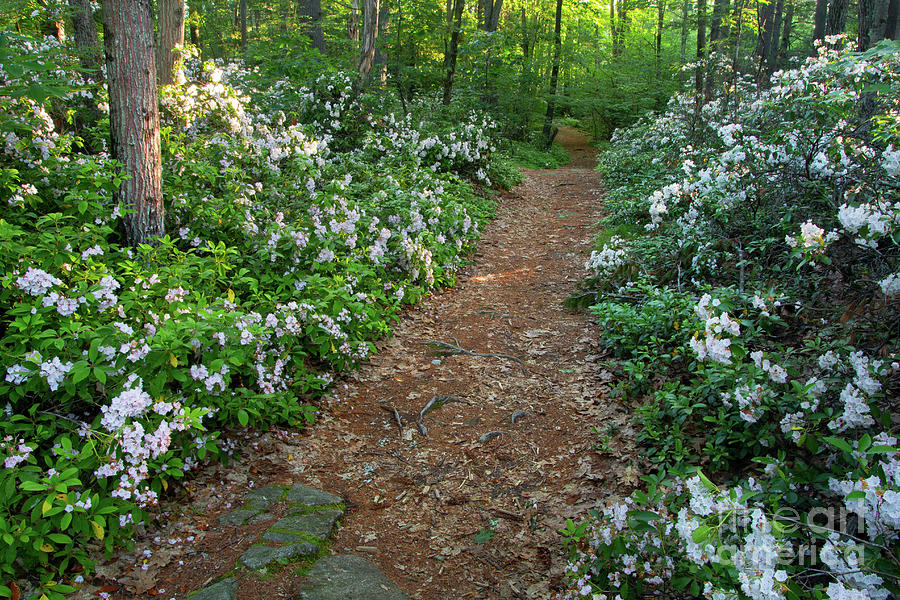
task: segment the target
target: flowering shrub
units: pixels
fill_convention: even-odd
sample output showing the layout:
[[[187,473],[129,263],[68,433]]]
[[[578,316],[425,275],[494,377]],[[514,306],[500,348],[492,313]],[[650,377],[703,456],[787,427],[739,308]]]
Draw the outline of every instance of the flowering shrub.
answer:
[[[106,111],[103,89],[73,74],[74,60],[60,44],[18,38],[3,46],[5,88],[0,94],[0,200],[7,208],[0,219],[0,357],[0,462],[0,525],[2,582],[19,579],[21,588],[54,597],[71,590],[70,570],[91,568],[88,546],[127,543],[135,524],[147,520],[170,486],[204,461],[232,453],[217,438],[225,428],[309,423],[336,372],[359,365],[373,351],[373,339],[387,335],[397,312],[436,286],[450,284],[494,208],[462,177],[475,177],[487,184],[494,143],[479,116],[457,127],[374,115],[342,86],[343,75],[322,76],[308,89],[288,80],[275,85],[263,108],[252,100],[264,95],[253,87],[260,77],[239,66],[186,61],[187,84],[161,90],[164,189],[168,235],[153,246],[123,247],[119,231],[124,211],[112,199],[123,178],[100,144],[87,146],[58,116],[91,96],[94,111]],[[95,139],[108,137],[101,117]],[[435,140],[421,156],[418,140]],[[13,593],[0,584],[0,597]]]
[[[823,50],[800,68],[777,76],[767,91],[743,82],[734,93],[702,107],[702,123],[694,120],[693,98],[677,97],[666,112],[615,136],[616,145],[600,164],[611,185],[609,224],[625,235],[595,254],[587,266],[606,345],[616,352],[623,378],[615,392],[643,400],[636,416],[648,460],[659,472],[644,478],[646,488],[566,529],[574,547],[566,598],[635,598],[650,593],[728,598],[889,598],[900,592],[900,563],[896,558],[900,485],[897,441],[893,429],[898,378],[896,285],[900,254],[896,233],[900,203],[895,147],[900,146],[896,116],[900,53],[896,44],[884,43],[863,54]],[[644,232],[622,226],[637,221]]]

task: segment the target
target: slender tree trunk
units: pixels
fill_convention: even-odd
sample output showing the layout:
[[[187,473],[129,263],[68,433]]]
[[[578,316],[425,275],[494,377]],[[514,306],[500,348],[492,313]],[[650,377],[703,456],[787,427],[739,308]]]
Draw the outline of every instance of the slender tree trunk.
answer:
[[[445,77],[443,91],[443,105],[447,107],[450,103],[457,61],[459,39],[461,30],[462,18],[465,5],[465,0],[453,0],[452,11],[452,22],[449,44],[444,63]]]
[[[380,4],[380,0],[364,0],[363,21],[363,26],[360,55],[358,62],[358,71],[360,79],[360,85],[364,87],[368,83],[375,57],[376,43],[378,31],[378,19]]]
[[[379,81],[382,86],[386,84],[387,76],[387,56],[384,43],[378,43],[376,39],[375,55],[373,65],[378,74]],[[378,21],[378,38],[381,40],[386,40],[390,23],[390,9],[388,3],[382,2],[379,8]]]
[[[845,31],[848,9],[848,0],[831,0],[828,11],[825,30],[825,36],[841,34]]]
[[[719,51],[722,45],[721,40],[727,36],[727,27],[723,27],[723,21],[724,17],[728,12],[730,4],[730,0],[714,0],[713,11],[711,22],[709,38],[707,46],[709,56],[713,52]],[[718,76],[716,71],[717,61],[710,60],[706,70],[704,92],[704,100],[707,102],[713,98],[717,82]]]
[[[655,42],[655,55],[656,79],[659,80],[661,76],[661,61],[662,39],[666,6],[666,0],[657,0],[657,18]]]
[[[561,32],[562,10],[562,0],[557,0],[556,5],[554,36],[554,50],[550,81],[550,86],[548,102],[543,131],[543,136],[545,145],[548,149],[552,144],[555,134],[553,126],[553,122],[555,110],[555,104],[559,73],[559,69],[561,53]]]
[[[681,64],[685,64],[686,60],[687,38],[688,38],[689,24],[690,8],[691,4],[690,0],[683,0],[682,9],[682,23],[681,36],[680,59]],[[612,8],[611,10],[611,16],[613,13]]]
[[[159,32],[159,45],[157,49],[157,72],[160,85],[168,85],[173,83],[183,84],[185,80],[180,58],[180,52],[184,42],[185,6],[185,0],[159,0],[158,28]]]
[[[858,0],[858,49],[863,52],[883,39],[884,40],[888,24],[889,0]]]
[[[766,58],[766,79],[769,79],[776,69],[780,45],[779,46],[784,7],[785,0],[777,0],[774,15],[772,26],[771,39]]]
[[[190,39],[192,45],[199,46],[200,40],[199,27],[195,24],[190,25]]]
[[[763,2],[757,1],[758,29],[757,43],[755,53],[758,59],[756,80],[758,84],[763,84],[766,80],[768,58],[770,54],[773,41],[775,34],[775,27],[774,25],[776,8],[774,0]]]
[[[247,46],[247,0],[240,0],[239,5],[240,36],[241,49],[245,50]]]
[[[325,43],[324,34],[322,28],[322,15],[321,0],[299,0],[298,7],[301,22],[307,35],[311,41],[312,47],[317,49],[323,56],[325,52]]]
[[[68,0],[72,10],[73,31],[75,43],[79,53],[79,58],[83,67],[87,69],[94,69],[100,65],[101,59],[97,31],[93,16],[93,9],[90,0]]]
[[[128,244],[151,243],[164,234],[159,119],[157,96],[156,67],[153,38],[152,0],[103,0],[102,14],[108,86],[112,157],[124,164],[124,171],[128,176],[114,196],[115,201],[122,203],[130,212],[125,216],[125,236]]]
[[[617,17],[617,13],[616,0],[609,0],[610,14],[610,28],[612,43],[612,52],[613,56],[618,56],[621,52],[621,42],[619,30],[619,25]]]
[[[816,3],[814,15],[814,23],[813,42],[824,39],[827,18],[828,10],[828,0],[816,0]]]
[[[706,14],[707,4],[706,0],[697,0],[697,30],[696,59],[698,64],[695,70],[695,88],[696,100],[699,114],[699,106],[702,105],[704,96],[704,77],[705,65],[703,64],[707,56],[706,37]]]
[[[781,42],[780,44],[778,60],[782,68],[786,67],[788,49],[790,45],[790,40],[793,24],[794,5],[790,1],[785,8]]]
[[[628,0],[618,0],[617,5],[617,31],[619,39],[619,51],[624,53],[627,36],[627,32],[629,31],[630,19]]]
[[[349,41],[358,42],[359,40],[359,27],[360,11],[359,0],[352,0],[351,11],[348,16],[347,27],[347,33]]]

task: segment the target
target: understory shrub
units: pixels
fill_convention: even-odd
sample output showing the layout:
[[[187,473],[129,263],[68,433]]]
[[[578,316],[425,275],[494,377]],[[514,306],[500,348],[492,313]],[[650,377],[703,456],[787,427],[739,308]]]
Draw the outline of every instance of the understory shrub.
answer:
[[[650,473],[631,497],[593,512],[589,520],[566,527],[573,551],[566,598],[636,598],[652,594],[730,599],[828,598],[885,600],[900,593],[900,451],[896,436],[900,273],[900,132],[897,122],[900,45],[884,42],[864,53],[823,48],[798,69],[776,75],[767,90],[745,80],[735,91],[703,106],[697,120],[692,96],[677,96],[665,112],[617,134],[599,166],[611,187],[607,225],[617,230],[603,239],[587,264],[585,292],[623,377],[616,391],[642,402],[635,415]]]

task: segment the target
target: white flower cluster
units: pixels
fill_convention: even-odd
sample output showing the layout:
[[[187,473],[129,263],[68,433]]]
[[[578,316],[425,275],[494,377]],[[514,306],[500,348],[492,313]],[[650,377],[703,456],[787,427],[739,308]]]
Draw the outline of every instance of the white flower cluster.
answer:
[[[612,236],[599,252],[595,250],[591,252],[590,258],[585,263],[585,269],[592,272],[597,276],[613,274],[619,267],[625,264],[628,258],[629,254],[627,245],[624,239],[619,236]]]
[[[736,336],[740,335],[740,327],[739,323],[731,319],[727,312],[715,315],[710,311],[710,306],[716,308],[721,305],[720,299],[713,299],[710,294],[704,294],[695,307],[695,312],[704,322],[704,338],[697,334],[689,341],[691,347],[697,355],[699,361],[703,361],[707,359],[723,364],[731,364],[731,339],[728,335]]]

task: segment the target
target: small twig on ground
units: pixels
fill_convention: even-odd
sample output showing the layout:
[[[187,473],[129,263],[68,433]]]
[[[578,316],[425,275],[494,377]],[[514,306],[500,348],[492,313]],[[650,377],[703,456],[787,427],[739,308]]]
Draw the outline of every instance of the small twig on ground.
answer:
[[[427,437],[427,428],[424,424],[424,418],[428,413],[441,407],[445,404],[451,402],[457,402],[469,405],[473,403],[454,396],[435,396],[427,402],[418,415],[417,424],[417,428],[422,436]]]
[[[493,320],[495,317],[499,319],[503,319],[505,318],[509,319],[513,318],[517,318],[535,321],[538,320],[532,317],[514,315],[509,313],[498,314],[498,311],[491,309],[485,309],[477,312],[478,315],[485,314],[490,315],[489,320]]]
[[[389,411],[387,412],[392,412],[396,422],[402,436],[403,430],[403,426],[402,422],[401,417],[398,411],[395,407],[383,404],[379,406],[384,410]]]
[[[471,356],[501,358],[513,361],[524,365],[524,361],[516,357],[507,354],[497,353],[482,353],[476,352],[462,348],[459,342],[456,338],[451,338],[455,344],[450,344],[446,342],[438,341],[418,342],[422,344],[434,347],[436,354],[447,355],[455,355],[459,354]]]
[[[563,182],[561,183],[555,184],[554,187],[570,186],[575,185],[577,184],[573,182]]]

